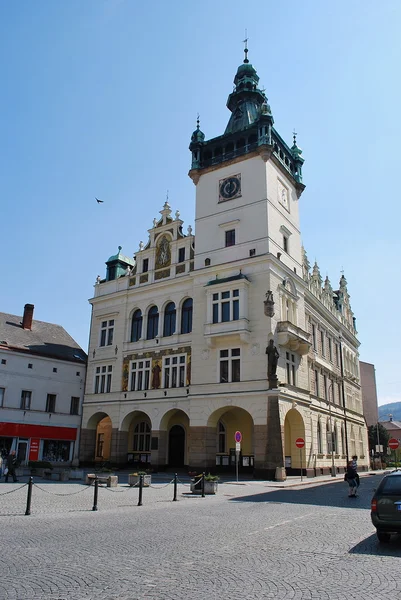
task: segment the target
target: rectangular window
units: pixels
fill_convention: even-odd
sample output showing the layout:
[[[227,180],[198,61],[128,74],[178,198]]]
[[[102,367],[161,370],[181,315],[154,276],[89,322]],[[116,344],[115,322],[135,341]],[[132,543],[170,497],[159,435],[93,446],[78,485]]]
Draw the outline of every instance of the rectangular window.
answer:
[[[112,371],[112,364],[107,366],[102,366],[96,367],[95,381],[94,392],[95,394],[100,393],[108,393],[111,391]]]
[[[234,321],[239,319],[239,289],[234,290],[214,293],[212,297],[212,313],[213,323]]]
[[[53,373],[57,373],[57,368],[54,367],[53,369]]]
[[[163,358],[163,370],[162,379],[164,388],[168,388],[185,387],[186,383],[186,367],[187,359],[186,361],[187,354],[183,354],[181,355],[175,355]]]
[[[144,273],[148,272],[149,264],[149,259],[147,258],[145,259],[143,259],[142,266],[142,272]]]
[[[147,360],[136,360],[131,363],[131,377],[130,390],[135,391],[148,390],[150,386],[151,359]]]
[[[330,362],[333,362],[333,358],[332,343],[332,339],[330,338],[328,338],[328,342],[329,358]]]
[[[339,405],[342,405],[342,388],[340,382],[338,385],[338,393]]]
[[[80,371],[76,372],[76,376],[80,377],[78,376],[80,376],[80,372],[78,372]]]
[[[235,229],[231,230],[227,230],[225,233],[225,246],[227,247],[235,245]]]
[[[295,355],[289,352],[286,352],[286,364],[287,384],[295,386],[296,384],[296,370]]]
[[[28,364],[28,369],[32,369],[33,368],[33,364],[31,363]]]
[[[1,359],[1,364],[4,365],[8,362],[7,361],[6,359]]]
[[[4,401],[5,392],[5,388],[1,387],[0,388],[0,407],[3,407]]]
[[[185,248],[179,248],[178,253],[178,262],[180,263],[185,261]]]
[[[324,388],[324,397],[327,401],[328,399],[328,383],[327,376],[325,375],[323,376]]]
[[[47,394],[46,411],[47,412],[51,413],[55,413],[56,401],[56,395],[54,394]]]
[[[323,357],[325,357],[325,335],[323,331],[320,332],[321,340],[321,352]]]
[[[313,323],[312,326],[312,345],[314,350],[317,350],[316,330],[316,327]]]
[[[113,341],[114,327],[114,320],[107,320],[109,321],[104,321],[101,323],[100,338],[100,347],[108,345],[106,346],[112,345]]]
[[[78,397],[71,397],[70,412],[71,415],[78,415],[79,413],[79,408],[80,398]]]
[[[315,394],[318,398],[320,394],[319,383],[319,374],[318,370],[314,370],[315,386]]]
[[[21,404],[20,406],[22,410],[30,410],[31,405],[31,401],[32,393],[33,392],[24,390],[21,393]]]
[[[336,366],[340,366],[339,351],[339,345],[337,344],[335,344],[335,356]]]
[[[221,350],[219,359],[220,365],[220,383],[234,382],[238,382],[241,380],[240,375],[240,349],[238,348],[231,349]]]
[[[284,235],[283,236],[283,248],[286,253],[288,253],[289,249],[289,244],[288,237]]]

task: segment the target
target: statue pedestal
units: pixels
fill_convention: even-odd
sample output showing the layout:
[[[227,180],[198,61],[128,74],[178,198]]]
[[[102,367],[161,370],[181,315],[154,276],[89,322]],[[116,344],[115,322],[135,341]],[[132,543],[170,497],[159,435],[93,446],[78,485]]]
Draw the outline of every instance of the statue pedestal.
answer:
[[[275,474],[275,480],[278,481],[285,481],[286,479],[286,469],[283,467],[276,467]]]
[[[276,389],[278,386],[278,379],[276,375],[271,375],[268,380],[269,384],[269,389]]]

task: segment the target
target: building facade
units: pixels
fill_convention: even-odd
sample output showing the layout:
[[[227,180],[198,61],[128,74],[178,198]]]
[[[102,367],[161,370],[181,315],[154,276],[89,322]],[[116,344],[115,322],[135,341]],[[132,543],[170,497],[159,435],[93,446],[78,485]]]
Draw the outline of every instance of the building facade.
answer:
[[[231,115],[223,136],[206,140],[198,122],[190,143],[192,162],[189,174],[196,187],[195,225],[196,240],[190,225],[186,232],[178,211],[174,215],[167,201],[132,260],[119,253],[108,260],[106,278],[97,280],[93,299],[87,383],[83,410],[81,460],[110,460],[114,462],[203,469],[232,469],[235,463],[235,431],[241,431],[240,469],[262,477],[280,477],[306,468],[308,475],[342,471],[347,457],[357,453],[361,469],[368,464],[367,433],[363,415],[358,364],[358,343],[345,276],[341,277],[338,289],[334,291],[327,277],[323,283],[317,263],[311,269],[300,238],[299,205],[304,186],[302,175],[303,157],[294,137],[292,148],[278,135],[266,96],[258,86],[259,77],[248,60],[246,50],[244,63],[238,68],[227,104]],[[294,442],[300,437],[306,442],[301,451]]]
[[[367,425],[369,427],[378,423],[378,408],[377,391],[374,365],[366,362],[360,361],[359,364],[361,385],[363,408],[364,413]]]
[[[46,460],[51,462],[69,464],[78,459],[79,436],[86,371],[86,354],[61,326],[33,320],[34,305],[26,304],[23,317],[0,312],[0,451],[4,456],[12,449],[16,451],[21,464],[26,464],[30,460]]]

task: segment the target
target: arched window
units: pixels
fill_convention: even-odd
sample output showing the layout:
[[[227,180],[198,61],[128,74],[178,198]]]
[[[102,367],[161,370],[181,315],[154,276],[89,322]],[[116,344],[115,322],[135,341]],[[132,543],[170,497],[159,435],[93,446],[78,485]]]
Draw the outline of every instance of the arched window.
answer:
[[[141,422],[136,425],[134,431],[133,446],[133,450],[139,452],[146,452],[150,451],[151,430],[149,424],[146,422]]]
[[[224,424],[220,421],[218,423],[218,452],[221,453],[225,453],[226,451],[226,432]]]
[[[176,310],[174,302],[169,302],[165,308],[164,321],[163,336],[170,336],[175,333],[176,323]]]
[[[159,315],[157,306],[152,306],[148,312],[147,331],[147,340],[154,339],[158,334],[158,327]]]
[[[337,427],[338,426],[334,425],[333,430],[333,449],[335,454],[339,454],[338,447],[338,434]]]
[[[181,325],[181,332],[182,334],[186,333],[190,333],[192,330],[192,323],[193,301],[190,297],[186,300],[185,300],[182,306]]]
[[[141,310],[137,309],[134,313],[132,318],[131,331],[131,342],[136,342],[141,338],[142,334],[142,320],[143,322]]]
[[[317,440],[318,454],[323,454],[322,440],[321,423],[319,419],[317,426]]]

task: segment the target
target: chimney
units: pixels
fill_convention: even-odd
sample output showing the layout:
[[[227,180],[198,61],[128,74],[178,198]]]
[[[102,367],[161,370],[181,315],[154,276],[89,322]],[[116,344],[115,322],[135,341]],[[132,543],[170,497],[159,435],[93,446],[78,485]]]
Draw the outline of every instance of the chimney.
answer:
[[[23,329],[31,330],[32,328],[32,324],[34,308],[34,305],[30,304],[26,304],[24,308],[24,312],[23,316],[22,325]]]

